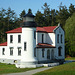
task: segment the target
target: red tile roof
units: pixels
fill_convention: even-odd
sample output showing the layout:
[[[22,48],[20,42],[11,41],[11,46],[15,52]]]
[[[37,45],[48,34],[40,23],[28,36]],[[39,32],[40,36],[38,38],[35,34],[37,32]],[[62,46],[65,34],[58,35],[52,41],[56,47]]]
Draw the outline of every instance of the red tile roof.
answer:
[[[5,43],[1,43],[0,46],[7,46],[7,42],[3,42]]]
[[[22,27],[20,27],[15,29],[5,32],[8,33],[22,33]]]
[[[37,27],[36,30],[38,32],[46,32],[44,28],[42,27]]]
[[[43,43],[38,43],[36,47],[39,48],[54,48],[56,47],[49,44]]]
[[[58,26],[49,26],[47,27],[37,27],[36,30],[38,32],[44,32],[49,33],[53,33],[53,30]],[[15,29],[5,32],[8,33],[22,33],[22,27],[20,27]]]
[[[57,26],[50,26],[46,27],[43,27],[47,33],[52,33],[53,31]]]
[[[53,30],[58,26],[49,26],[47,27],[37,27],[36,31],[39,32],[44,32],[49,33],[53,33]]]

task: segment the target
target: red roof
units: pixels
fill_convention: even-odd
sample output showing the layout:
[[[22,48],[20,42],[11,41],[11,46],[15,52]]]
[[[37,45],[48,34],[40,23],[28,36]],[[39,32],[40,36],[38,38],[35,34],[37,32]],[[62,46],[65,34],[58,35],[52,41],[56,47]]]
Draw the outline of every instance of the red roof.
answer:
[[[44,32],[49,33],[53,33],[53,30],[58,26],[49,26],[47,27],[37,27],[36,30],[38,32]],[[5,32],[8,33],[22,33],[22,27],[20,27],[15,29]]]
[[[37,27],[36,30],[38,32],[46,32],[44,28],[42,27]]]
[[[37,27],[36,31],[37,29],[37,32],[44,32],[49,33],[53,33],[53,30],[58,26],[49,26],[47,27]]]
[[[0,46],[7,46],[7,42],[3,42],[5,43],[1,43]]]
[[[47,33],[52,33],[53,31],[57,26],[50,26],[46,27],[43,27]]]
[[[56,47],[49,44],[43,43],[38,43],[36,47],[39,48],[54,48]]]
[[[5,32],[8,33],[22,33],[22,27],[20,27],[15,29]]]

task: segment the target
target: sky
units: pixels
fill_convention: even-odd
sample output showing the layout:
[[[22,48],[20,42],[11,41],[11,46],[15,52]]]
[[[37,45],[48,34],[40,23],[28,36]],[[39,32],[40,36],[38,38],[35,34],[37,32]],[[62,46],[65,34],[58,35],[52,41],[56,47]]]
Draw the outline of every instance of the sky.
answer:
[[[75,0],[0,0],[0,11],[2,7],[3,8],[7,10],[8,8],[9,7],[16,12],[16,13],[19,18],[19,14],[24,10],[25,10],[27,14],[29,8],[32,9],[32,13],[35,15],[37,11],[38,10],[42,12],[43,12],[42,8],[40,8],[44,5],[45,1],[48,5],[51,5],[49,7],[52,9],[57,9],[58,11],[60,3],[62,2],[62,5],[66,5],[67,7],[68,8],[72,2],[73,5],[75,5]]]

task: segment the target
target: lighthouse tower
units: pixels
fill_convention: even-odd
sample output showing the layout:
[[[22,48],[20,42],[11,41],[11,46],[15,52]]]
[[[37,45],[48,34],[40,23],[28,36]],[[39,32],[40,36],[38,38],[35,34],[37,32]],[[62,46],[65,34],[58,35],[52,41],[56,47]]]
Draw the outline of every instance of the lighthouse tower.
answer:
[[[21,63],[22,67],[29,67],[27,66],[31,67],[29,66],[37,63],[37,59],[35,55],[34,56],[34,52],[36,48],[36,26],[37,26],[34,20],[34,18],[35,16],[30,13],[29,13],[25,15],[24,15],[23,19],[22,30],[22,39],[21,37],[22,41],[22,54]]]

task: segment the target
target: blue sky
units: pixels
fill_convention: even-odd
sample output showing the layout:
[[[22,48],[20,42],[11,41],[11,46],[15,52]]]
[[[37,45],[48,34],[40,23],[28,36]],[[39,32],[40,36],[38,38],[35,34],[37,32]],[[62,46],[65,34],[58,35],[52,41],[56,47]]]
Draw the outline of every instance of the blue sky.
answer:
[[[68,8],[72,2],[73,5],[75,5],[75,0],[0,0],[0,10],[2,8],[7,9],[9,7],[16,12],[17,16],[19,16],[19,15],[22,11],[22,10],[26,9],[25,10],[27,14],[28,9],[31,8],[34,15],[35,15],[35,14],[37,11],[38,10],[42,11],[42,8],[41,8],[45,2],[49,5],[50,5],[50,8],[53,9],[57,9],[58,11],[58,7],[62,1],[62,5],[66,5]]]

